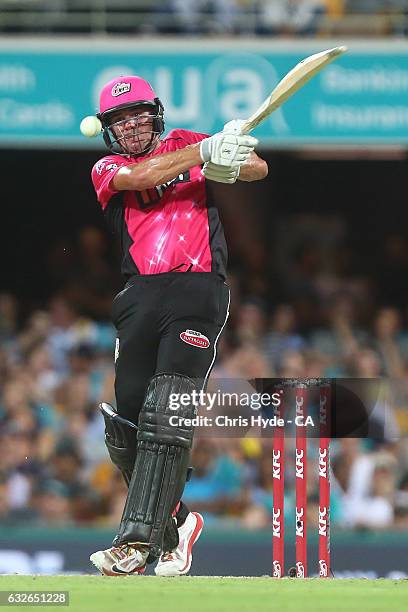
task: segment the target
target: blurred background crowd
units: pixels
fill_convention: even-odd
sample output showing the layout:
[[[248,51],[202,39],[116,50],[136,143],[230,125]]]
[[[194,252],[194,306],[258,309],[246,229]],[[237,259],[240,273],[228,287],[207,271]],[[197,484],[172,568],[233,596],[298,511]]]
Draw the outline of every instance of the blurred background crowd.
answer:
[[[370,276],[358,262],[358,250],[354,251],[332,237],[326,244],[312,239],[313,218],[302,217],[302,231],[291,253],[276,251],[272,267],[260,266],[254,245],[258,242],[249,236],[246,248],[231,239],[231,274],[232,306],[229,324],[221,340],[213,378],[314,377],[387,378],[396,381],[377,397],[380,432],[369,439],[345,439],[333,441],[333,520],[337,527],[367,529],[408,528],[408,422],[406,377],[408,365],[408,326],[404,282],[408,277],[408,242],[401,234],[386,235],[377,247],[381,266]],[[67,525],[72,524],[115,525],[120,517],[125,491],[120,473],[110,464],[105,450],[103,421],[96,406],[100,400],[114,403],[113,389],[115,332],[110,322],[111,299],[121,287],[117,252],[111,249],[111,237],[94,225],[81,227],[71,242],[57,238],[48,255],[48,268],[41,279],[50,290],[46,299],[28,303],[11,292],[0,293],[0,522],[4,525]],[[194,474],[186,489],[185,500],[192,508],[205,512],[208,520],[221,521],[254,529],[270,526],[272,508],[271,439],[226,439],[205,437],[196,440],[193,453]],[[316,440],[310,443],[309,511],[311,524],[318,524],[318,472],[316,462]],[[294,520],[294,469],[287,469],[287,521]],[[290,247],[289,235],[296,236],[296,223],[291,224],[281,249]],[[289,443],[287,465],[294,465],[293,440]],[[237,216],[234,222],[241,228],[240,239],[245,241],[245,224]]]
[[[245,34],[265,36],[298,35],[334,36],[406,36],[408,32],[408,6],[406,0],[112,0],[0,0],[1,19],[0,31],[11,34],[32,32],[49,33],[81,34],[86,33],[144,35],[156,34],[199,35],[240,35]]]

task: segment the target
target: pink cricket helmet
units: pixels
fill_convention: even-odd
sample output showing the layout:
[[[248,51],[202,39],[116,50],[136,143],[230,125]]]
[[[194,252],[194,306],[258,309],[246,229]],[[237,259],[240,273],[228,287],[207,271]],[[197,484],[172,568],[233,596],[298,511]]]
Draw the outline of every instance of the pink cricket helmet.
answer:
[[[164,110],[163,106],[160,100],[149,83],[141,77],[128,75],[130,76],[120,76],[108,82],[103,88],[100,94],[100,109],[97,115],[102,123],[104,139],[107,146],[112,152],[119,153],[132,154],[118,140],[112,132],[112,117],[117,111],[129,109],[136,107],[144,106],[151,111],[154,117],[151,143],[148,149],[138,153],[138,155],[148,153],[164,131],[164,120],[163,116]]]

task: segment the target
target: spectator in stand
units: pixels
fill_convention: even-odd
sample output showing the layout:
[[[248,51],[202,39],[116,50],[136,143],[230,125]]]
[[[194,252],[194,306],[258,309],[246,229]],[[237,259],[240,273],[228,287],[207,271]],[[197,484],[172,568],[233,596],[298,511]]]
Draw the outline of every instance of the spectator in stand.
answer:
[[[270,476],[271,469],[270,458],[272,454],[272,449],[265,439],[258,465],[257,476],[257,480],[249,492],[249,496],[248,503],[243,513],[242,520],[242,524],[245,528],[252,529],[264,529],[269,527],[271,522],[273,502],[272,487],[272,480]],[[287,496],[285,496],[285,507],[286,513],[293,514],[293,508],[289,502]]]
[[[381,357],[385,374],[390,377],[397,378],[401,378],[405,375],[408,352],[408,347],[407,338],[402,336],[401,330],[402,324],[401,314],[396,308],[386,307],[378,310],[374,322],[375,344],[377,351]]]
[[[346,0],[346,9],[348,13],[361,14],[382,14],[397,11],[402,11],[406,6],[406,0]]]
[[[18,321],[18,308],[17,299],[11,293],[0,293],[0,339],[1,343],[9,344],[15,339]]]
[[[279,35],[293,33],[300,35],[311,35],[315,33],[318,27],[320,16],[326,12],[326,5],[324,0],[281,0],[279,3],[274,0],[261,0],[260,7],[258,34],[272,34]]]
[[[71,276],[66,281],[61,291],[65,298],[72,304],[75,309],[85,315],[98,320],[109,320],[112,300],[115,295],[121,287],[121,279],[115,273],[113,268],[109,263],[107,254],[108,244],[105,234],[98,228],[91,226],[86,226],[79,231],[75,265],[71,270]]]
[[[52,479],[48,479],[40,482],[35,488],[33,492],[30,505],[33,511],[32,519],[32,523],[38,526],[57,527],[68,526],[73,523],[71,511],[71,503],[68,490],[63,483]]]
[[[236,335],[239,342],[243,344],[249,343],[259,346],[261,345],[264,335],[266,324],[265,306],[259,299],[250,299],[241,304],[239,311],[236,329]]]
[[[406,296],[408,292],[408,241],[405,236],[398,234],[391,234],[384,237],[384,242],[381,246],[381,250],[378,268],[374,269],[375,277],[374,281],[377,287],[378,297],[386,303],[402,309],[406,307]]]
[[[231,33],[238,28],[237,18],[240,13],[240,8],[237,0],[170,0],[169,5],[170,12],[173,16],[176,24],[176,31],[188,34],[194,34],[210,32],[213,33]]]
[[[347,526],[376,528],[391,527],[394,519],[393,503],[396,491],[396,460],[392,454],[385,451],[361,456],[351,465],[348,487],[344,500],[344,521]]]
[[[302,351],[306,346],[306,342],[296,330],[296,316],[293,307],[288,304],[281,304],[276,307],[273,313],[269,330],[264,337],[263,345],[264,351],[273,369],[276,370],[280,369],[282,356],[287,352],[294,351]]]
[[[199,511],[207,514],[207,518],[215,514],[235,514],[243,505],[242,486],[244,477],[243,468],[243,453],[239,446],[237,441],[233,441],[234,447],[234,461],[229,454],[222,452],[218,454],[216,443],[208,439],[196,440],[192,455],[192,461],[194,465],[194,477],[187,483],[184,494],[186,502],[197,507]]]
[[[399,529],[404,530],[408,530],[408,474],[406,471],[401,477],[395,497],[395,522],[394,526]]]

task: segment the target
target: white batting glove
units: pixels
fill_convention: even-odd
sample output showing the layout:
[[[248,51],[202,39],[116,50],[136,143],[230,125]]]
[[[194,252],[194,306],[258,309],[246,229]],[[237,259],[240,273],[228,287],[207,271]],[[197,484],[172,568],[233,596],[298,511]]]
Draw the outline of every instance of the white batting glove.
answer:
[[[231,184],[235,183],[239,176],[240,170],[240,166],[236,167],[226,166],[222,165],[218,165],[211,162],[206,162],[203,167],[202,174],[209,180],[222,183]]]
[[[211,161],[213,164],[235,167],[242,165],[250,156],[255,147],[258,143],[257,139],[247,135],[239,135],[218,133],[200,142],[200,154],[203,162]]]
[[[242,128],[245,123],[245,120],[238,119],[234,119],[226,123],[223,128],[222,133],[237,134],[241,134],[241,132]]]

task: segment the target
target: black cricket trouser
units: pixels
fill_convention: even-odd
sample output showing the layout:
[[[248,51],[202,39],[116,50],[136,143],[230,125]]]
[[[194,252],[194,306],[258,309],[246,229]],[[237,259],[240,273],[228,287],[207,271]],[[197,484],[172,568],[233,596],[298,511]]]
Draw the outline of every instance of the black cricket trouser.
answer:
[[[117,333],[117,349],[115,359],[116,380],[115,389],[118,414],[137,424],[149,380],[153,375],[161,372],[181,374],[200,381],[200,386],[205,383],[215,360],[217,342],[228,317],[229,301],[229,288],[216,273],[170,272],[164,274],[132,276],[125,287],[114,299],[112,314]]]

